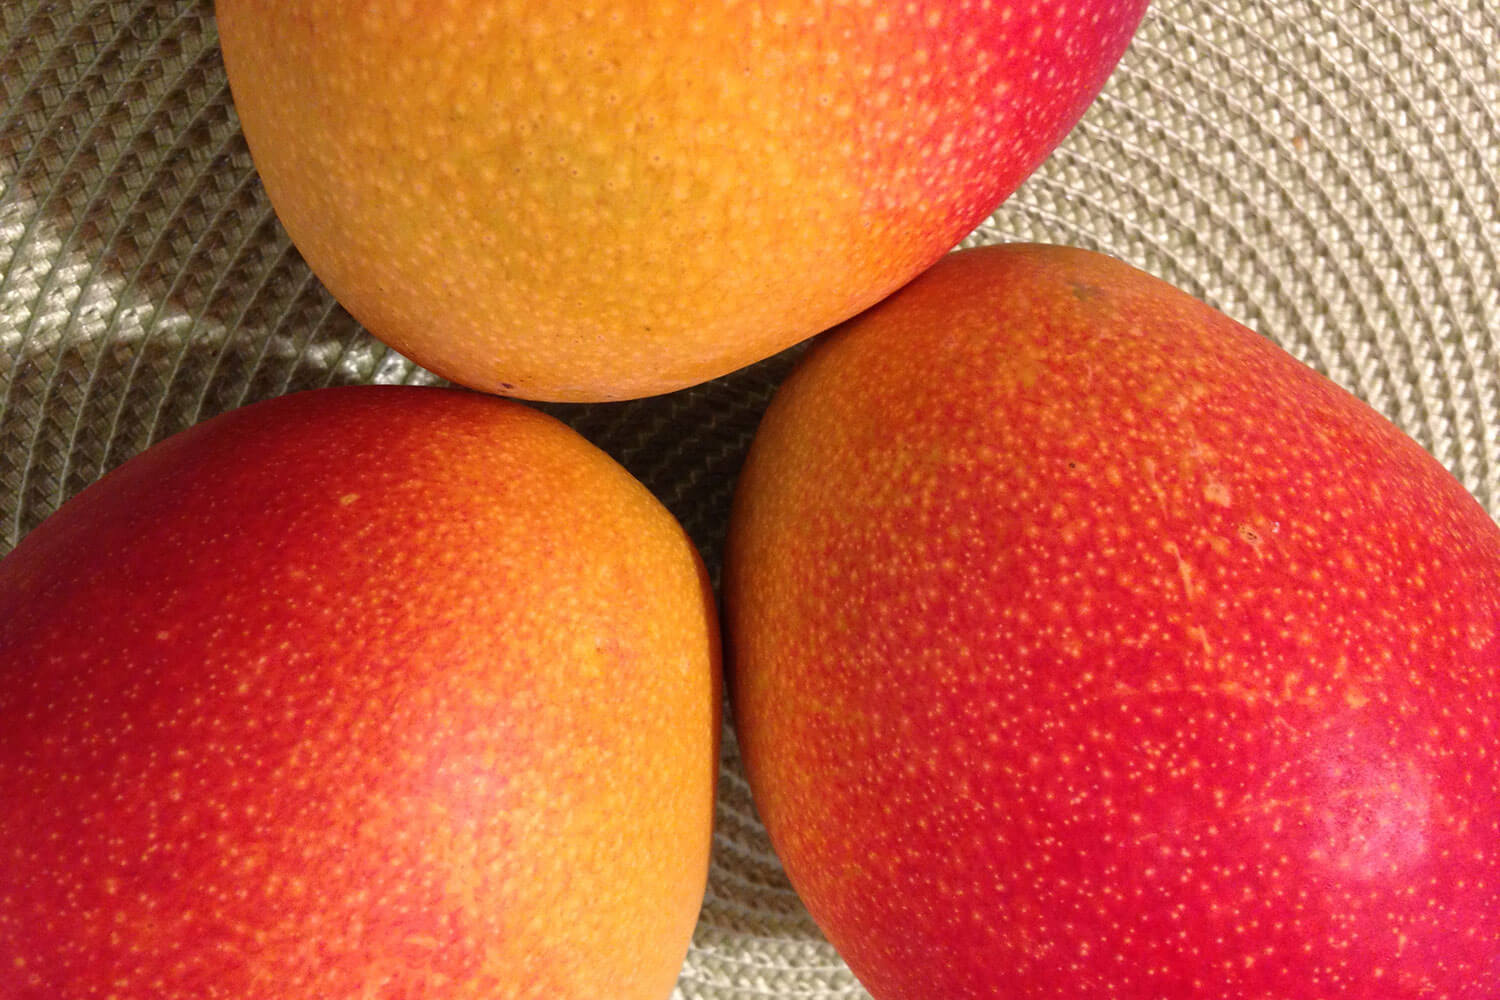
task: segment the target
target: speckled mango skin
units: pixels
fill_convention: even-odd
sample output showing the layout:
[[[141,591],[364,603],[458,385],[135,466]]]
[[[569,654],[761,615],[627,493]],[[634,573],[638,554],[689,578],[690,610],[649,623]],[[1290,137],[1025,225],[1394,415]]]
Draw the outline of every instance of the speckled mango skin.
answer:
[[[768,409],[737,488],[726,559],[726,618],[736,723],[755,800],[792,882],[825,932],[878,1000],[997,997],[1006,1000],[1489,1000],[1500,988],[1500,528],[1439,464],[1366,405],[1226,316],[1118,260],[1080,250],[1020,245],[955,253],[884,304],[829,335],[804,358]]]
[[[1037,166],[1081,116],[1122,54],[1144,10],[1145,0],[934,0],[914,5],[855,0],[717,2],[629,0],[600,5],[533,0],[298,0],[216,0],[219,33],[236,109],[265,190],[296,246],[325,285],[373,334],[431,370],[472,388],[528,398],[583,401],[646,396],[700,383],[768,356],[856,313],[906,282],[970,232]]]
[[[361,387],[310,391],[231,412],[156,445],[71,500],[0,564],[0,994],[8,1000],[305,1000],[667,997],[681,966],[706,885],[720,701],[717,625],[707,581],[693,546],[669,513],[614,461],[559,422],[513,402],[456,390]]]

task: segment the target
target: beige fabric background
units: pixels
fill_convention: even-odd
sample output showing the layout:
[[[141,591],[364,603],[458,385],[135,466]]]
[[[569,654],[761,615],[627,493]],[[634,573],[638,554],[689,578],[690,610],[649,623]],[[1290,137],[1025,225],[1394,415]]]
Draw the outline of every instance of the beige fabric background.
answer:
[[[1058,152],[972,239],[1045,240],[1105,250],[1170,280],[1268,335],[1384,412],[1446,464],[1494,515],[1500,510],[1500,9],[1487,0],[1159,0],[1104,94]],[[0,0],[0,554],[70,495],[151,442],[226,408],[276,394],[330,383],[435,381],[370,339],[313,280],[274,219],[239,135],[218,53],[210,0]],[[702,919],[677,992],[678,1000],[864,997],[790,891],[751,807],[731,732],[727,736],[715,856]],[[684,520],[716,573],[732,481],[759,413],[791,361],[792,352],[734,376],[668,397],[610,406],[547,406],[622,460]]]

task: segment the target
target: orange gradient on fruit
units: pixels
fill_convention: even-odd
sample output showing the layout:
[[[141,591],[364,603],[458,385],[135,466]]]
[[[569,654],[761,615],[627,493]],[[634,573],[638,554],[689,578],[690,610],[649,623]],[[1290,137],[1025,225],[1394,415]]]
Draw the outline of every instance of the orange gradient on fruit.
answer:
[[[726,553],[725,596],[737,729],[756,804],[796,890],[876,1000],[1005,997],[1017,1000],[1244,1000],[1248,997],[1489,1000],[1500,984],[1500,528],[1447,471],[1376,412],[1250,330],[1159,280],[1101,254],[1054,247],[1012,246],[960,252],[812,348],[771,403],[738,486]]]
[[[377,336],[437,373],[478,389],[531,398],[590,400],[646,396],[701,382],[764,358],[861,310],[908,280],[969,233],[1036,167],[1080,117],[1123,52],[1144,10],[1144,0],[945,0],[929,4],[638,1],[595,6],[524,0],[439,0],[429,3],[314,0],[294,5],[218,0],[215,11],[236,109],[271,202],[299,250],[336,297]]]
[[[717,760],[719,693],[716,621],[705,574],[692,545],[668,511],[611,459],[561,423],[512,402],[454,390],[360,387],[305,392],[229,413],[153,446],[63,506],[0,565],[0,941],[0,995],[17,1000],[94,996],[120,1000],[432,998],[666,998],[679,972],[705,888]]]

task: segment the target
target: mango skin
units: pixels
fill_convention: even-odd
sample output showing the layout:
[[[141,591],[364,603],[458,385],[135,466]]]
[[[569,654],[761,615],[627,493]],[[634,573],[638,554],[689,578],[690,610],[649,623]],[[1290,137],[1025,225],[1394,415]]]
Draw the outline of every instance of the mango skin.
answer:
[[[509,401],[454,390],[364,387],[316,390],[238,409],[159,443],[72,499],[0,562],[0,934],[0,995],[10,1000],[117,1000],[618,997],[664,1000],[679,973],[706,884],[717,760],[720,685],[715,610],[698,554],[670,514],[618,464],[558,421]]]
[[[597,7],[540,0],[409,2],[216,0],[217,23],[235,107],[269,199],[297,248],[324,284],[375,336],[437,374],[476,389],[534,399],[585,401],[648,396],[700,383],[764,358],[852,315],[902,285],[968,234],[1051,152],[1097,94],[1144,14],[1145,0],[942,0],[926,3],[628,0]]]
[[[820,926],[877,1000],[992,997],[1032,1000],[1243,1000],[1250,997],[1479,1000],[1500,995],[1500,528],[1438,463],[1376,413],[1263,338],[1162,282],[1109,257],[1058,247],[1010,246],[960,252],[810,350],[770,405],[737,486],[724,569],[732,703],[754,799],[791,880]]]

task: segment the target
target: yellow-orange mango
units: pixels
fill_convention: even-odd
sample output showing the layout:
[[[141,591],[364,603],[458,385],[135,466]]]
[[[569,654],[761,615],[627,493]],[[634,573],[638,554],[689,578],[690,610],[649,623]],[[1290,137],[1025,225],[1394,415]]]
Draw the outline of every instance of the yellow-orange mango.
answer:
[[[236,109],[269,198],[297,247],[328,288],[377,337],[439,374],[477,389],[538,399],[597,400],[651,395],[723,375],[837,323],[899,287],[965,236],[1040,163],[1081,116],[1124,51],[1146,0],[929,0],[925,2],[624,0],[603,5],[531,0],[300,0],[296,3],[216,0],[218,27]]]

